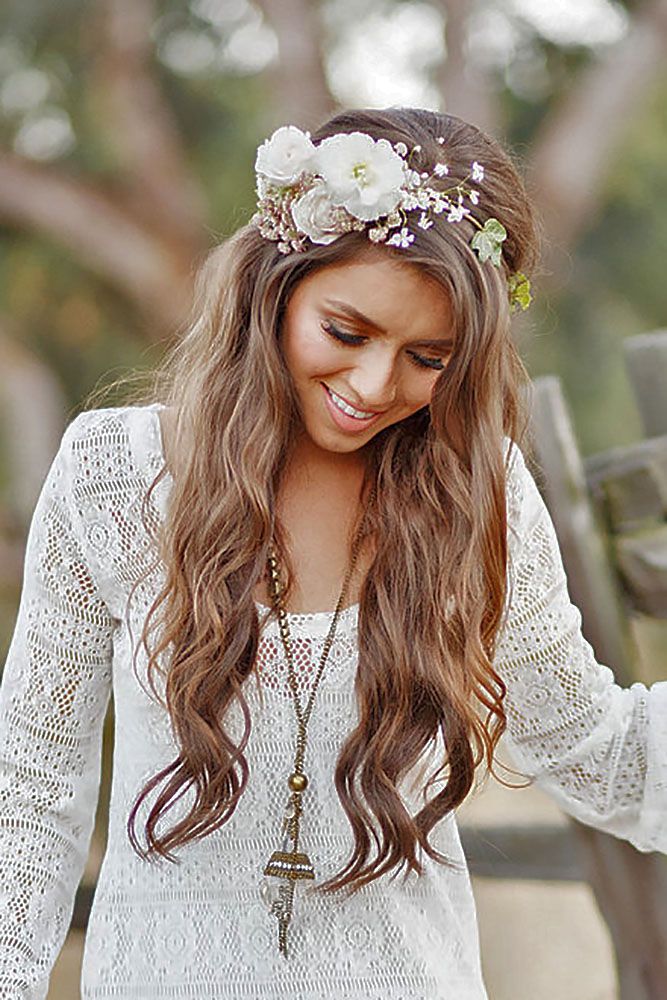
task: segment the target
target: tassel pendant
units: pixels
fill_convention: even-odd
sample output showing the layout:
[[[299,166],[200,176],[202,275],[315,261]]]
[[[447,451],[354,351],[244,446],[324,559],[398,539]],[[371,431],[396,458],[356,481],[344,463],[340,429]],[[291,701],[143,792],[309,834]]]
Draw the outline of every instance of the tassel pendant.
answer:
[[[315,879],[315,874],[313,867],[307,854],[293,851],[289,852],[280,851],[274,851],[264,870],[265,875],[295,880],[302,879]]]
[[[287,958],[287,933],[292,914],[296,882],[303,879],[310,880],[315,879],[315,871],[308,855],[299,849],[299,831],[301,811],[301,791],[292,791],[286,811],[283,828],[283,841],[281,849],[274,851],[264,869],[264,874],[267,878],[262,893],[270,911],[278,918],[279,950]],[[268,882],[268,878],[279,878],[281,882],[276,896]]]

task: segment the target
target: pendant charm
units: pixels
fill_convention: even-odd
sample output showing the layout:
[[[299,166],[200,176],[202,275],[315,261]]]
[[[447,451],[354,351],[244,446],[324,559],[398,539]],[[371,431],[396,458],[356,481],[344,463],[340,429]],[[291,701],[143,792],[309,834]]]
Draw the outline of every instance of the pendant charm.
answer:
[[[262,890],[262,896],[270,911],[278,920],[279,950],[287,958],[287,933],[292,914],[294,894],[297,881],[304,879],[311,880],[315,878],[314,868],[307,854],[299,849],[299,834],[301,811],[301,793],[303,788],[293,789],[284,813],[283,822],[283,840],[281,848],[273,852],[264,869],[265,879]],[[280,883],[276,891],[271,886],[270,878],[280,879]],[[304,777],[304,788],[307,781]]]
[[[315,879],[315,872],[307,854],[301,852],[277,850],[273,852],[264,870],[265,875],[295,880],[302,879]]]

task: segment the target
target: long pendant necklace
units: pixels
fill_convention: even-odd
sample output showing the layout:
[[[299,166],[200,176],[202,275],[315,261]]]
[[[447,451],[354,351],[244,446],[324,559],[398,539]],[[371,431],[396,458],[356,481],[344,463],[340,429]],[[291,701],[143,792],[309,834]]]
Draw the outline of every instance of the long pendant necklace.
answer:
[[[306,708],[302,708],[298,694],[291,638],[283,599],[277,559],[272,549],[268,555],[268,567],[273,603],[278,615],[279,627],[287,661],[288,679],[297,721],[296,747],[293,770],[287,781],[290,792],[283,820],[281,848],[273,852],[264,870],[264,876],[281,879],[277,895],[273,894],[270,883],[266,882],[261,891],[272,913],[278,920],[278,944],[280,952],[287,958],[287,936],[293,910],[294,893],[297,881],[303,879],[314,880],[315,872],[309,857],[300,847],[300,825],[302,813],[302,796],[308,785],[308,778],[303,769],[307,739],[307,729],[316,693],[333,640],[343,604],[360,549],[365,513],[352,544],[350,561],[328,633],[324,643],[321,657]],[[375,491],[374,486],[368,503],[371,507]]]

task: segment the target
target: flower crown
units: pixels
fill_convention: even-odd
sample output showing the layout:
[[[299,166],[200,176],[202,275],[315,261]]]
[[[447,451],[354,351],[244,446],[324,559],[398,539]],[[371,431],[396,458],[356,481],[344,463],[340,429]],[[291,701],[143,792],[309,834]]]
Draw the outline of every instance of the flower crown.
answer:
[[[340,133],[324,139],[315,147],[309,133],[292,126],[282,126],[259,146],[255,164],[258,204],[252,219],[263,237],[277,242],[280,253],[305,251],[307,239],[316,244],[328,244],[347,232],[367,229],[370,241],[406,249],[416,238],[409,226],[408,213],[420,213],[416,226],[427,231],[433,224],[432,215],[446,214],[447,221],[455,224],[467,218],[478,228],[470,243],[482,263],[488,260],[497,267],[501,266],[502,244],[508,235],[504,227],[496,218],[489,218],[482,225],[469,207],[479,205],[480,193],[473,185],[484,181],[484,167],[477,160],[471,164],[469,174],[462,180],[452,180],[449,187],[433,187],[430,182],[437,178],[442,186],[450,168],[445,162],[436,162],[431,173],[417,171],[411,167],[411,158],[422,149],[418,144],[410,150],[402,141],[393,145],[386,139],[377,140],[362,132]],[[531,301],[530,283],[524,274],[516,272],[507,281],[512,308],[527,309]],[[446,142],[441,136],[437,141],[442,146]]]

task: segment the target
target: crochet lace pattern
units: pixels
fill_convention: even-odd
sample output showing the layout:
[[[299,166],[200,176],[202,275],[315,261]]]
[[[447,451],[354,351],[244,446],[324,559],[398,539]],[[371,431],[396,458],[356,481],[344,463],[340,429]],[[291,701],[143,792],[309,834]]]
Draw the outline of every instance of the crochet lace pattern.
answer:
[[[249,746],[250,782],[231,820],[219,831],[179,850],[180,864],[142,862],[132,851],[125,832],[128,812],[144,782],[177,754],[167,714],[133,676],[130,652],[163,574],[158,567],[138,589],[131,610],[131,637],[124,621],[128,591],[154,558],[140,514],[141,500],[164,461],[158,418],[159,404],[84,411],[69,424],[43,486],[30,527],[20,605],[0,691],[0,999],[41,1000],[67,931],[90,840],[99,787],[102,725],[110,695],[114,699],[115,741],[108,841],[86,937],[81,987],[83,1000],[194,1000],[298,997],[307,1000],[484,1000],[475,907],[454,814],[445,818],[433,831],[434,844],[458,864],[453,870],[424,858],[424,874],[402,880],[383,877],[348,900],[301,892],[291,927],[292,954],[287,962],[276,950],[274,921],[260,898],[261,867],[274,845],[284,798],[282,783],[273,781],[290,763],[294,721],[276,620],[264,624],[256,669],[246,692],[254,721]],[[581,636],[579,612],[570,604],[554,529],[519,450],[514,447],[508,490],[511,597],[495,663],[509,688],[506,702],[511,747],[516,763],[576,818],[633,842],[640,850],[667,850],[667,682],[621,689]],[[304,840],[317,847],[316,870],[323,878],[334,874],[348,858],[353,838],[331,779],[337,754],[357,715],[354,693],[358,605],[344,610],[309,728],[309,807],[304,816]],[[329,613],[289,615],[299,682],[305,698],[329,623]],[[418,767],[400,787],[408,808],[419,809]],[[156,489],[150,516],[163,518],[171,484],[168,476]],[[239,712],[229,719],[233,732],[241,733]],[[187,795],[172,820],[191,804]]]

